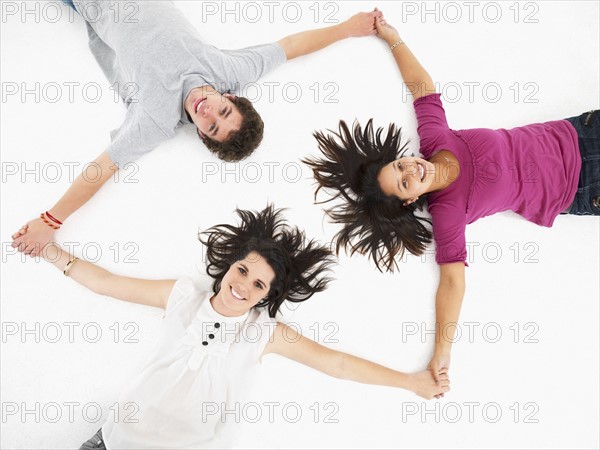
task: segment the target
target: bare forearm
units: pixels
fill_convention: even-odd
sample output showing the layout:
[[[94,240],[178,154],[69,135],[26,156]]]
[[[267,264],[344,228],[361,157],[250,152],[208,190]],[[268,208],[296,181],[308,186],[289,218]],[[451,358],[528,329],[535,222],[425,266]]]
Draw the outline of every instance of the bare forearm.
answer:
[[[288,60],[314,52],[322,49],[338,41],[350,37],[346,28],[342,23],[334,26],[313,30],[305,31],[285,37],[278,42],[283,48],[286,54]]]
[[[393,50],[392,53],[400,71],[405,84],[411,92],[415,99],[435,92],[435,87],[429,74],[420,63],[405,43],[397,45]],[[401,39],[398,35],[387,39],[386,41],[390,47],[402,40]]]
[[[69,188],[56,204],[49,210],[52,216],[63,222],[73,213],[88,201],[113,175],[118,169],[106,152],[104,152],[87,167],[84,172],[77,177]]]
[[[373,362],[345,353],[340,353],[340,367],[339,372],[334,375],[338,378],[368,384],[387,386],[411,390],[410,379],[409,375],[391,369]]]
[[[103,281],[113,274],[109,271],[83,260],[78,260],[68,269],[68,276],[83,286],[98,294],[103,294]],[[60,270],[63,271],[73,256],[54,243],[51,243],[43,250],[42,255],[46,261],[50,262]]]
[[[436,295],[436,338],[435,351],[439,353],[448,354],[451,352],[452,343],[454,339],[456,328],[459,318],[465,291],[464,283],[457,282],[456,284],[441,282]]]
[[[116,275],[92,263],[77,259],[68,269],[67,275],[83,286],[98,294],[129,302],[165,309],[167,301],[172,290],[175,280],[147,280]],[[64,272],[69,263],[74,257],[54,243],[46,246],[42,253],[43,257]]]
[[[429,398],[441,392],[431,373],[427,371],[409,374],[396,371],[370,361],[325,347],[299,334],[296,330],[279,323],[265,348],[263,354],[276,353],[310,367],[323,373],[336,378],[367,384],[387,386],[409,390],[425,398]]]
[[[266,346],[263,354],[276,353],[311,367],[332,377],[364,383],[390,386],[408,389],[408,382],[409,376],[364,359],[342,352],[336,351],[315,342],[303,336],[295,330],[279,322],[272,338]]]

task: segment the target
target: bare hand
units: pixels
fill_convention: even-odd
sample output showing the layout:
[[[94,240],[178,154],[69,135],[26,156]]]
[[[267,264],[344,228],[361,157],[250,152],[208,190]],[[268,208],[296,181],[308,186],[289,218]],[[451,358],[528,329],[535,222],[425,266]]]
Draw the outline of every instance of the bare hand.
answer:
[[[42,218],[37,218],[27,223],[20,229],[12,235],[13,242],[11,244],[13,248],[17,248],[19,252],[21,252],[32,257],[38,256],[41,250],[46,244],[52,240],[55,230],[51,228],[40,219]]]
[[[431,371],[432,375],[437,383],[441,386],[443,381],[442,376],[443,375],[448,373],[450,364],[450,353],[439,353],[435,352],[428,366],[428,370]],[[436,398],[440,398],[444,396],[443,392],[435,396]]]
[[[356,14],[345,21],[343,25],[345,26],[349,37],[360,37],[372,35],[376,35],[377,31],[375,25],[375,19],[383,14],[376,9],[371,12],[363,12]]]
[[[438,375],[439,383],[434,377],[432,371],[428,370],[412,374],[411,375],[411,381],[412,385],[411,390],[420,397],[429,400],[433,398],[439,398],[444,395],[444,393],[450,391],[450,382],[447,373],[439,373]]]
[[[375,11],[381,14],[375,18],[375,27],[377,36],[384,40],[391,45],[396,42],[400,39],[398,31],[392,26],[386,22],[385,18],[381,12],[376,7]]]

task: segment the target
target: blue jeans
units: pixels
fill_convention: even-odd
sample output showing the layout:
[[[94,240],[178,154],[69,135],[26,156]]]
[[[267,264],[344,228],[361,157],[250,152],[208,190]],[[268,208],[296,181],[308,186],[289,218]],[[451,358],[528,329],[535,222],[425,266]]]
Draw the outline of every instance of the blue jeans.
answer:
[[[71,7],[72,8],[77,12],[73,3],[73,0],[62,0],[66,5]]]
[[[79,450],[106,450],[102,434],[101,429],[99,429],[94,436],[84,443],[81,446]]]
[[[596,110],[585,113],[580,116],[574,117],[567,119],[574,127],[577,131],[580,151],[582,160],[582,164],[577,192],[568,213],[578,215],[600,215],[600,110]]]

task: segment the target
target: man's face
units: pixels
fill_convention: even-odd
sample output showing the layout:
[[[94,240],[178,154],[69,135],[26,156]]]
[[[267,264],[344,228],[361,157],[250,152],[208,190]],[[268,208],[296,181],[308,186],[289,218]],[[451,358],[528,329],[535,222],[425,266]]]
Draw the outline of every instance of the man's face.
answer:
[[[242,116],[232,101],[233,96],[229,94],[221,94],[215,91],[206,93],[199,90],[197,92],[191,91],[186,102],[186,109],[199,131],[202,138],[207,137],[215,141],[224,142],[229,138],[230,134],[239,130],[243,120]]]

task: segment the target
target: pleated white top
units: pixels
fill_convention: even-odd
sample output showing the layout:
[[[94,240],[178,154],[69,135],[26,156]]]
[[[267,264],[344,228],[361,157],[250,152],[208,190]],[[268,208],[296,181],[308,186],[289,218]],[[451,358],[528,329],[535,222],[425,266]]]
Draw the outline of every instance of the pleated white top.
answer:
[[[270,318],[265,308],[254,308],[241,317],[226,317],[219,314],[212,308],[210,301],[213,292],[197,289],[189,278],[182,278],[176,282],[169,298],[162,328],[155,348],[149,359],[127,385],[118,400],[119,414],[101,427],[107,449],[187,449],[227,447],[232,433],[224,433],[227,411],[235,408],[236,398],[242,398],[240,390],[247,384],[276,325],[275,319]]]

